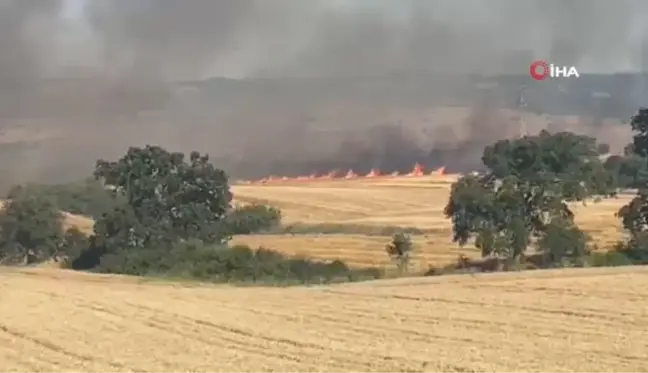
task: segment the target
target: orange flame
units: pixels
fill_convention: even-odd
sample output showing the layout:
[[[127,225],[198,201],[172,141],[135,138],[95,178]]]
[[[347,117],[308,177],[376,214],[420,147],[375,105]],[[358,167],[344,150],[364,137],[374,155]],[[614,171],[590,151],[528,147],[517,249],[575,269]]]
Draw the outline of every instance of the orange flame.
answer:
[[[377,177],[381,175],[380,171],[378,169],[374,168],[373,167],[370,171],[365,177]]]
[[[431,175],[444,175],[446,174],[444,165],[431,173]]]
[[[423,166],[418,163],[417,162],[414,166],[412,172],[407,176],[422,176],[424,175]]]

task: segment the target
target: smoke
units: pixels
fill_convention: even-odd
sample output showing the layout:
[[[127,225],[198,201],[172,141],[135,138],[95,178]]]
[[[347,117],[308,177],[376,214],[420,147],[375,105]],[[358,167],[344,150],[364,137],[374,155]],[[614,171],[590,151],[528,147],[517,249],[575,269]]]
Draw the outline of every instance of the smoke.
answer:
[[[258,176],[262,173],[297,174],[336,168],[367,168],[400,169],[420,160],[428,165],[455,164],[457,168],[471,168],[477,163],[483,144],[519,132],[517,114],[502,109],[518,98],[514,93],[474,94],[465,74],[525,74],[530,60],[540,58],[577,66],[580,73],[639,70],[648,2],[636,0],[603,1],[495,0],[487,2],[440,0],[272,0],[191,0],[69,1],[5,0],[0,2],[0,151],[5,179],[11,183],[29,180],[65,180],[89,173],[95,158],[119,156],[129,145],[156,143],[175,149],[208,151],[234,175]],[[595,135],[614,145],[628,142],[628,133],[604,121],[585,117],[563,123],[576,131]],[[537,117],[528,118],[530,131],[546,127],[557,120]],[[83,8],[76,17],[66,16],[72,6]],[[188,84],[211,77],[239,78]],[[559,104],[542,104],[538,111],[546,111]],[[552,101],[551,93],[536,102]],[[450,79],[439,74],[454,74]]]

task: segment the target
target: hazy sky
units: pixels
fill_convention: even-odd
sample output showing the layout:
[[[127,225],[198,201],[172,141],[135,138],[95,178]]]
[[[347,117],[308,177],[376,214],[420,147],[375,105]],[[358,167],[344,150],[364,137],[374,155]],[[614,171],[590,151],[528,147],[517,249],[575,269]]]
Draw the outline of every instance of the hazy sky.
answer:
[[[172,53],[189,48],[180,44],[194,43],[204,49],[214,48],[213,53],[190,51],[200,60],[199,67],[192,63],[180,67],[174,54],[164,73],[178,74],[185,66],[198,75],[240,77],[260,74],[285,75],[288,70],[300,74],[333,74],[345,70],[363,70],[367,64],[376,69],[406,70],[423,69],[425,65],[445,65],[475,72],[482,64],[494,69],[506,53],[527,49],[534,52],[534,58],[551,60],[557,53],[572,59],[581,72],[606,72],[639,69],[639,52],[637,48],[648,23],[648,2],[637,0],[600,1],[506,0],[321,0],[301,1],[267,0],[239,0],[237,6],[226,0],[212,0],[211,5],[201,0],[184,0],[174,4],[163,0],[147,0],[117,1],[107,6],[100,0],[91,2],[91,15],[104,17],[102,23],[91,24],[96,35],[99,30],[102,43],[80,35],[90,29],[80,27],[85,0],[64,0],[63,13],[77,26],[70,26],[65,38],[77,42],[65,61],[82,60],[81,64],[106,55],[97,46],[123,47],[121,59],[165,50]],[[162,45],[164,37],[169,39],[169,45]],[[214,13],[212,21],[205,14]],[[143,8],[146,15],[137,13]],[[186,25],[195,19],[195,25]]]
[[[410,112],[398,105],[421,105],[421,93],[407,82],[418,82],[432,73],[506,73],[527,74],[531,60],[542,59],[563,65],[576,65],[580,72],[615,72],[639,67],[641,42],[648,22],[648,0],[187,0],[0,0],[0,128],[60,129],[59,143],[24,154],[20,163],[10,160],[16,172],[35,174],[51,168],[48,162],[78,162],[120,152],[127,145],[141,141],[164,143],[180,149],[196,148],[223,153],[231,151],[251,160],[299,159],[311,154],[312,142],[320,143],[320,137],[295,138],[294,128],[317,125],[323,128],[358,128],[402,119],[418,124],[432,118],[434,128],[446,128],[436,116]],[[235,85],[218,85],[213,103],[175,100],[174,81],[218,76],[235,78],[256,77],[390,77],[394,79],[367,79],[366,91],[352,92],[353,81],[344,79],[313,80],[311,84],[292,84],[292,80]],[[481,134],[507,136],[507,128],[497,118],[489,127],[484,124],[483,104],[480,97],[465,104],[476,110],[467,120],[450,119],[449,129],[477,128],[455,138],[457,149]],[[425,106],[444,101],[453,90],[449,82],[421,87],[427,94]],[[332,154],[338,154],[337,142],[348,138],[345,132],[329,144]],[[295,152],[286,154],[285,136],[291,136]],[[389,100],[378,102],[383,92],[389,93]],[[185,127],[203,128],[199,132],[185,131]],[[282,96],[274,91],[277,85],[284,87]],[[272,156],[279,149],[282,153],[277,159]],[[447,140],[446,134],[431,137]],[[81,77],[87,79],[47,79]],[[253,153],[260,148],[268,153]],[[347,144],[347,149],[361,149]]]

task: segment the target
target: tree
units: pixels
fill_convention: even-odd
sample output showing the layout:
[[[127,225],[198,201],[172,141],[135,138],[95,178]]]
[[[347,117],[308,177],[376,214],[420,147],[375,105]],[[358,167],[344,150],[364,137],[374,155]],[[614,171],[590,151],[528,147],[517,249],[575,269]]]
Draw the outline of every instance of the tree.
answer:
[[[605,168],[612,174],[615,179],[615,184],[621,188],[637,188],[641,176],[640,174],[645,167],[645,160],[641,157],[634,154],[630,154],[625,156],[610,156],[605,162]]]
[[[605,155],[610,153],[610,145],[605,143],[601,143],[597,145],[597,153],[600,155]]]
[[[638,189],[634,198],[620,209],[617,214],[620,218],[624,227],[630,234],[630,239],[622,249],[627,253],[629,257],[633,258],[640,262],[648,262],[648,148],[648,108],[640,108],[637,113],[631,119],[630,124],[634,133],[633,142],[626,147],[627,155],[636,157],[639,168],[636,175],[634,186]]]
[[[584,232],[571,220],[567,220],[559,218],[554,218],[547,224],[545,232],[537,241],[537,246],[540,252],[544,254],[544,263],[550,264],[567,265],[581,265],[579,261],[589,253],[588,244],[590,237]]]
[[[158,146],[147,145],[145,148],[131,147],[123,157],[114,162],[99,160],[96,164],[94,176],[125,199],[125,203],[114,208],[108,213],[103,214],[95,223],[93,241],[96,248],[113,254],[123,250],[128,251],[135,248],[156,247],[167,248],[177,242],[192,239],[198,239],[206,243],[224,243],[229,237],[222,224],[232,199],[226,174],[212,165],[207,155],[201,155],[197,152],[192,152],[187,163],[183,153],[171,153]]]
[[[385,249],[390,258],[396,262],[399,272],[403,273],[407,271],[411,257],[411,254],[414,248],[410,236],[404,233],[398,233],[394,234],[390,243],[386,245]]]
[[[0,261],[7,263],[17,263],[29,258],[27,262],[47,260],[57,253],[64,237],[62,222],[62,215],[53,203],[48,199],[41,196],[28,195],[6,201],[3,209],[0,213]]]
[[[6,198],[11,199],[30,194],[42,196],[52,200],[60,210],[75,214],[81,214],[95,218],[99,218],[101,214],[110,211],[113,206],[123,203],[122,198],[114,198],[111,191],[106,189],[103,185],[93,178],[89,178],[80,182],[69,183],[65,184],[32,184],[20,185],[12,187]]]
[[[537,135],[511,140],[501,140],[485,149],[482,160],[487,170],[484,174],[465,176],[453,184],[450,197],[444,211],[446,216],[452,220],[453,230],[453,241],[463,246],[471,239],[475,239],[475,246],[481,250],[483,256],[495,255],[516,261],[533,241],[545,235],[553,218],[573,222],[573,214],[567,202],[584,201],[590,197],[614,195],[613,179],[599,158],[595,139],[567,132],[551,133],[543,131]]]

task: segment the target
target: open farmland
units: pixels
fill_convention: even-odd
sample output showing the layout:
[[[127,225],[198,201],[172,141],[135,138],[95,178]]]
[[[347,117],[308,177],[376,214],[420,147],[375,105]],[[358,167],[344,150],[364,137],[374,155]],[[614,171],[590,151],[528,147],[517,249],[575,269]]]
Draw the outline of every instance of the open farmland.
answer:
[[[427,231],[425,235],[414,237],[417,248],[413,262],[414,267],[425,268],[429,265],[440,265],[455,261],[458,254],[477,255],[476,251],[469,247],[462,249],[451,242],[452,235],[450,221],[444,217],[443,210],[448,198],[451,183],[457,179],[455,175],[410,178],[406,177],[328,181],[294,182],[279,182],[274,184],[234,185],[235,198],[240,202],[266,203],[283,209],[285,223],[349,225],[349,234],[308,234],[286,235],[258,235],[235,237],[234,243],[245,243],[256,247],[260,245],[292,254],[327,259],[341,259],[355,265],[385,265],[389,262],[383,248],[390,238],[374,234],[359,234],[351,228],[359,225],[379,228],[386,226],[416,227]],[[593,237],[594,242],[601,248],[608,247],[623,236],[620,221],[614,214],[631,197],[624,195],[613,199],[574,205],[578,224]]]
[[[95,275],[48,269],[15,270],[3,269],[0,275],[0,364],[4,371],[415,371],[646,371],[648,367],[648,341],[645,337],[645,321],[648,316],[648,269],[639,267],[561,270],[391,280],[308,288],[235,288],[227,286],[195,286],[142,281],[128,277]]]
[[[233,244],[247,244],[253,247],[263,246],[292,255],[329,260],[340,259],[355,266],[385,266],[390,263],[383,249],[391,237],[380,232],[385,228],[411,227],[423,230],[424,234],[412,236],[416,247],[412,263],[414,270],[427,269],[429,265],[441,265],[454,262],[459,254],[478,256],[478,252],[470,246],[462,248],[453,243],[450,221],[444,217],[443,210],[448,198],[451,183],[458,178],[452,174],[444,176],[372,178],[349,180],[321,180],[309,182],[284,182],[273,184],[236,185],[232,187],[237,203],[264,203],[280,208],[284,216],[284,224],[328,227],[329,233],[321,235],[316,227],[312,233],[284,234],[262,234],[233,237]],[[593,237],[593,243],[604,250],[623,237],[620,220],[614,216],[618,209],[629,200],[632,196],[622,195],[616,198],[573,205],[578,224]],[[91,233],[93,221],[86,217],[65,213],[65,227],[75,226],[85,233]]]

